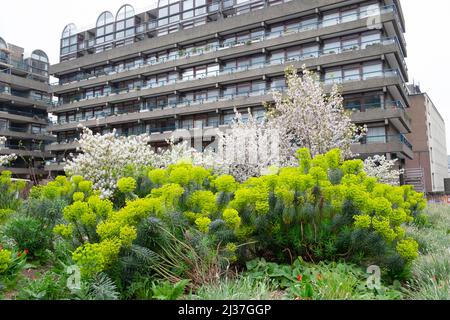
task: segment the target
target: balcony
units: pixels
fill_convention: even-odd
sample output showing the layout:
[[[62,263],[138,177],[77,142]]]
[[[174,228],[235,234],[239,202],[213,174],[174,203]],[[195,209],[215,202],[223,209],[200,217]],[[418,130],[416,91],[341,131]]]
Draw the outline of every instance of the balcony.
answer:
[[[56,137],[45,131],[38,132],[34,132],[29,128],[9,126],[10,127],[6,127],[0,128],[0,135],[10,137],[29,140],[39,140],[52,141],[56,139]]]
[[[0,86],[0,101],[9,101],[11,100],[18,103],[22,105],[26,105],[35,104],[43,107],[54,106],[53,101],[49,98],[45,97],[41,97],[27,93],[18,92],[13,90],[9,87],[4,86]]]
[[[327,21],[305,25],[297,28],[291,28],[285,31],[268,32],[260,36],[250,38],[243,41],[227,42],[220,45],[208,45],[196,48],[193,50],[181,50],[177,53],[166,56],[159,59],[150,60],[146,62],[140,62],[125,68],[117,68],[111,67],[111,70],[94,73],[87,73],[79,74],[75,77],[65,82],[60,81],[52,84],[56,91],[60,90],[59,86],[63,86],[68,84],[72,84],[108,76],[126,73],[133,70],[138,70],[150,66],[158,65],[183,59],[188,64],[193,57],[200,56],[210,53],[248,45],[269,40],[278,39],[285,37],[289,37],[296,34],[307,31],[323,29]],[[396,36],[389,38],[372,41],[360,44],[362,48],[374,44],[380,43],[384,45],[395,43],[398,47],[400,52],[403,52]],[[344,47],[336,48],[335,53],[340,53],[354,49],[353,47]],[[394,7],[390,6],[382,9],[381,13],[391,12],[395,12]],[[336,21],[333,19],[333,25],[338,25],[345,22],[340,20]],[[402,61],[402,66],[406,66],[403,55],[400,53]],[[322,55],[323,51],[315,53],[315,57]],[[369,16],[365,15],[355,20],[365,19]],[[332,51],[330,48],[328,51]]]
[[[237,103],[241,106],[261,105],[262,102],[270,100],[272,91],[284,91],[286,87],[276,87],[268,89],[261,89],[245,92],[233,94],[228,94],[202,99],[192,100],[182,99],[177,102],[162,105],[150,104],[142,104],[139,112],[124,114],[113,114],[108,116],[102,115],[86,118],[84,117],[76,118],[71,121],[59,121],[51,126],[50,129],[53,132],[62,131],[77,128],[79,124],[89,127],[95,126],[99,126],[107,124],[117,124],[141,120],[157,119],[163,116],[188,113],[215,111],[217,109],[228,108]]]
[[[174,103],[162,105],[146,105],[142,104],[140,112],[124,114],[116,114],[104,113],[91,118],[76,117],[69,121],[60,121],[51,128],[53,132],[76,128],[80,124],[87,126],[98,126],[106,124],[117,124],[123,122],[127,122],[154,118],[187,112],[205,112],[223,108],[229,108],[237,105],[238,101],[244,98],[248,98],[248,100],[253,100],[253,105],[260,104],[265,101],[269,101],[272,99],[271,92],[274,89],[283,91],[284,87],[267,89],[262,88],[257,90],[233,94],[222,95],[193,101],[183,100]],[[331,89],[331,84],[338,83],[342,85],[345,92],[362,90],[366,90],[375,87],[380,87],[398,85],[402,83],[397,70],[385,70],[375,72],[359,74],[358,79],[352,77],[351,79],[341,78],[333,78],[331,83],[325,86],[325,90],[329,92]],[[403,110],[397,112],[400,116],[404,114]],[[395,118],[395,111],[392,118]]]
[[[0,145],[0,154],[15,154],[19,156],[29,157],[33,157],[41,159],[47,158],[51,156],[50,154],[45,152],[44,149],[44,145],[23,145],[7,143],[2,147]]]
[[[77,142],[73,139],[69,140],[66,140],[49,144],[45,147],[46,152],[54,152],[68,150],[75,150],[80,146],[78,142]]]
[[[352,121],[357,124],[365,124],[387,120],[389,120],[396,128],[399,132],[407,134],[411,132],[411,118],[407,113],[401,101],[388,101],[384,103],[378,103],[368,104],[357,106],[353,106],[350,108],[346,108],[352,110]]]
[[[65,162],[61,161],[46,161],[45,166],[44,168],[45,172],[56,172],[56,173],[60,172],[64,172],[64,168],[66,164]]]
[[[390,153],[395,153],[397,157],[402,159],[406,158],[413,159],[413,151],[411,143],[407,140],[403,134],[399,134],[397,135],[369,136],[363,137],[360,144],[353,144],[351,147],[352,152],[356,154],[365,156],[374,155],[378,154],[379,155]]]
[[[296,55],[286,58],[272,59],[269,61],[237,67],[211,71],[193,76],[180,75],[178,78],[156,82],[148,82],[140,86],[122,89],[110,88],[106,88],[103,93],[92,96],[80,95],[72,97],[69,101],[59,101],[58,107],[54,107],[50,112],[57,112],[62,109],[71,109],[95,103],[102,104],[97,101],[89,102],[93,100],[114,96],[113,100],[121,98],[115,96],[144,91],[151,89],[163,88],[167,92],[181,89],[179,88],[168,89],[167,86],[183,86],[183,89],[190,87],[186,82],[196,81],[206,79],[211,79],[205,82],[219,82],[219,77],[230,76],[240,73],[251,71],[257,76],[269,74],[271,70],[276,68],[276,73],[284,72],[284,68],[279,67],[288,64],[294,64],[300,68],[302,64],[306,64],[310,66],[327,63],[330,59],[330,55],[334,54],[338,54],[343,61],[355,60],[351,53],[359,51],[377,55],[381,53],[378,48],[387,47],[395,43],[395,39],[388,38],[377,41],[372,41],[364,43],[360,46],[350,49],[346,47],[340,47],[330,51],[330,49]],[[380,71],[376,72],[363,74],[363,80],[370,78],[375,78],[388,71]],[[331,78],[326,80],[325,84],[334,83],[340,83],[353,79],[341,78]],[[393,76],[399,76],[403,79],[401,73],[397,70],[392,70]],[[133,95],[140,96],[145,94],[138,93]],[[73,103],[78,105],[72,107]],[[376,52],[369,51],[375,49]],[[335,58],[332,59],[335,63]]]
[[[38,168],[27,168],[11,167],[7,167],[1,166],[0,168],[0,172],[3,171],[9,171],[14,175],[26,176],[31,174],[44,175],[45,173],[44,169]]]
[[[41,116],[36,115],[35,113],[17,110],[11,109],[6,109],[1,110],[0,108],[0,116],[5,119],[5,118],[8,119],[21,122],[26,122],[40,124],[44,125],[48,124],[48,118],[44,118]]]
[[[244,27],[249,24],[256,24],[261,22],[261,19],[269,19],[281,18],[286,15],[287,10],[281,10],[281,6],[265,7],[265,12],[259,17],[253,14],[246,22],[240,18],[234,19],[228,23],[226,20],[212,24],[200,26],[195,28],[196,32],[190,32],[190,30],[186,30],[178,35],[178,32],[172,33],[168,36],[159,37],[158,41],[151,41],[142,46],[131,47],[126,51],[120,49],[93,57],[86,56],[78,59],[76,65],[75,64],[64,61],[57,65],[52,66],[51,74],[56,75],[60,75],[71,71],[75,71],[78,67],[85,68],[96,63],[110,59],[117,60],[134,54],[138,55],[147,52],[155,50],[162,47],[172,47],[177,42],[185,42],[189,40],[195,41],[198,37],[203,38],[215,33],[220,33],[228,31],[231,23],[235,28]],[[309,32],[324,29],[329,33],[328,27],[335,28],[340,25],[354,24],[355,21],[362,26],[366,27],[366,20],[373,16],[382,16],[382,24],[387,19],[390,21],[399,19],[395,5],[390,5],[375,10],[371,9],[357,14],[353,14],[339,19],[330,19],[317,22],[297,28],[293,28],[284,32],[267,33],[261,37],[259,41],[269,39],[277,38],[297,33]],[[136,27],[137,31],[134,36],[138,37],[156,29],[157,21],[149,21],[145,25]],[[296,1],[286,1],[286,9],[299,10],[304,6],[303,10],[315,9],[313,3],[300,4]],[[242,4],[247,6],[249,2]],[[321,36],[322,35],[318,34],[313,37]],[[202,50],[204,53],[210,50]],[[250,39],[250,41],[257,40],[258,39]],[[75,52],[68,54],[72,56]],[[333,1],[328,1],[331,5]],[[214,7],[214,3],[209,6]],[[308,34],[308,38],[313,39]]]

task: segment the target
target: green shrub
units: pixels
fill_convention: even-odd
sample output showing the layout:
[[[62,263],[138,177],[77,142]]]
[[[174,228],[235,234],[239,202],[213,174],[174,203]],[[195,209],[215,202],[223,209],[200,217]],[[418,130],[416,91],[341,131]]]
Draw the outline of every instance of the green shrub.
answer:
[[[367,283],[368,275],[359,267],[353,265],[342,263],[322,263],[316,264],[306,263],[299,259],[295,260],[292,265],[279,265],[275,263],[269,263],[262,259],[247,262],[248,276],[259,280],[263,280],[267,278],[272,279],[276,283],[278,288],[286,291],[286,295],[291,299],[306,300],[349,300],[400,299],[402,296],[400,292],[393,288],[382,285],[376,289],[368,288]]]
[[[0,281],[3,277],[14,276],[20,272],[25,265],[27,257],[27,251],[18,250],[15,248],[3,248],[0,244]],[[1,287],[0,290],[1,292]]]
[[[15,213],[15,211],[11,209],[0,209],[0,223],[2,223],[6,221],[11,215]]]
[[[227,278],[221,279],[218,283],[208,284],[200,287],[188,297],[191,300],[267,300],[282,299],[285,295],[280,291],[278,291],[274,282],[268,279],[259,279],[257,280],[251,277],[242,275],[235,278]]]
[[[12,262],[11,255],[11,251],[5,249],[1,249],[0,252],[0,274],[3,273],[4,273],[9,269]]]
[[[127,194],[127,193],[131,193],[135,190],[137,186],[136,181],[134,178],[130,177],[126,178],[122,178],[118,181],[117,185],[120,192]]]
[[[22,207],[18,211],[18,215],[21,215],[31,217],[41,221],[43,226],[47,229],[52,229],[56,224],[60,222],[63,216],[63,211],[67,204],[66,200],[56,199],[52,200],[44,198],[39,199],[29,198],[23,203]]]
[[[409,283],[407,295],[410,299],[419,300],[450,300],[450,256],[447,250],[443,252],[437,253],[419,257],[412,265],[413,279]]]
[[[64,238],[72,240],[75,247],[74,259],[89,277],[115,267],[122,257],[128,256],[134,244],[157,252],[168,243],[147,247],[149,241],[138,241],[140,225],[151,219],[159,219],[161,226],[175,232],[174,237],[182,243],[171,240],[169,252],[174,255],[189,242],[184,240],[186,231],[209,243],[209,251],[216,252],[230,263],[241,263],[258,256],[266,257],[278,262],[292,262],[298,255],[308,261],[317,261],[342,259],[360,264],[377,263],[393,275],[401,276],[417,254],[417,245],[414,240],[405,236],[404,225],[412,221],[423,211],[425,204],[422,194],[416,193],[410,186],[396,187],[377,183],[376,178],[370,178],[362,171],[363,165],[360,160],[343,161],[339,149],[311,159],[308,150],[303,149],[298,152],[299,166],[277,170],[265,176],[250,179],[240,185],[230,176],[213,176],[209,170],[184,163],[170,166],[166,169],[146,170],[128,170],[135,176],[122,178],[119,182],[122,195],[127,194],[126,198],[115,196],[116,203],[100,199],[92,190],[92,183],[85,181],[80,177],[59,177],[45,187],[70,204],[63,211],[63,221],[53,229]],[[196,248],[187,252],[186,246],[182,251],[185,256],[196,254]],[[174,274],[170,272],[172,280],[183,278],[183,272]],[[109,244],[115,249],[109,251],[105,250]],[[188,268],[199,269],[188,262]],[[150,187],[140,188],[144,182]]]
[[[21,250],[27,250],[31,256],[38,257],[44,254],[46,250],[51,248],[52,242],[52,238],[51,229],[47,229],[38,219],[32,217],[22,216],[16,216],[8,221],[5,227],[4,234],[15,241]]]
[[[415,193],[410,186],[396,187],[376,183],[376,179],[367,177],[362,170],[363,166],[361,160],[343,161],[338,150],[334,150],[327,154],[311,159],[307,150],[299,150],[300,167],[296,168],[285,168],[280,170],[279,174],[250,179],[238,188],[229,206],[239,212],[242,222],[236,236],[244,239],[255,238],[260,246],[255,256],[275,256],[279,259],[289,261],[292,257],[301,256],[309,261],[332,260],[337,256],[357,262],[369,261],[378,263],[390,269],[395,267],[389,261],[398,265],[397,261],[390,258],[398,247],[406,263],[414,258],[417,252],[414,240],[410,240],[406,249],[405,234],[402,225],[413,221],[413,217],[424,209],[425,201],[422,194]]]
[[[34,280],[28,279],[26,284],[19,292],[17,299],[22,300],[65,300],[71,298],[71,294],[69,290],[66,285],[67,280],[67,276],[65,275],[58,274],[52,271],[49,271],[42,274],[38,274],[37,278]]]
[[[19,208],[22,202],[19,196],[21,192],[22,192],[26,185],[26,181],[18,181],[14,182],[11,178],[11,172],[6,170],[1,172],[0,177],[0,209],[8,209],[15,211]],[[7,213],[9,213],[9,210],[7,210],[0,214],[0,222],[3,214],[5,218]]]
[[[450,247],[450,235],[446,232],[450,226],[450,208],[446,205],[430,205],[426,213],[426,219],[429,223],[425,226],[412,226],[407,228],[407,235],[417,239],[419,245],[420,255],[412,264],[411,268],[412,278],[408,283],[406,294],[409,299],[422,300],[450,300],[450,257],[449,253]]]
[[[177,300],[183,295],[186,288],[190,281],[185,279],[174,284],[167,281],[160,282],[156,282],[152,284],[152,298],[156,300]]]

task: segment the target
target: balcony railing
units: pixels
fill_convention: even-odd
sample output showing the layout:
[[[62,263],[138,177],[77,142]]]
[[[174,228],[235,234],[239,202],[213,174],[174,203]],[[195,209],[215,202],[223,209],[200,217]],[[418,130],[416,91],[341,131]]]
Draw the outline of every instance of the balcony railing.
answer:
[[[279,86],[270,89],[264,88],[243,92],[230,94],[224,94],[203,99],[190,100],[184,99],[176,102],[163,104],[164,105],[152,104],[142,104],[140,108],[140,112],[159,110],[190,106],[229,100],[233,100],[237,98],[244,97],[258,96],[270,94],[270,92],[274,90],[283,91],[285,87],[277,87]],[[84,117],[76,117],[68,121],[64,120],[59,120],[56,124],[74,123],[91,120],[104,118],[109,116],[122,114],[124,113],[120,113],[103,112],[94,116]],[[360,78],[365,80],[375,78],[392,77],[398,75],[398,70],[386,70],[373,73],[364,73],[360,75]],[[355,81],[354,79],[348,80],[340,76],[339,81],[334,81],[332,82],[344,83],[348,81]],[[391,106],[400,107],[404,107],[400,102],[396,102]],[[130,92],[129,88],[126,92]]]
[[[359,111],[375,109],[398,109],[405,110],[405,107],[403,103],[399,100],[395,101],[391,101],[379,102],[364,104],[345,105],[345,109],[356,111]]]
[[[50,106],[54,106],[57,104],[51,100],[52,99],[46,97],[42,97],[28,93],[24,93],[16,91],[11,90],[11,88],[7,87],[0,87],[0,94],[2,94],[14,96],[28,99],[41,102]]]
[[[44,152],[45,147],[44,144],[40,145],[22,145],[10,143],[6,143],[5,145],[4,143],[4,148],[12,150],[27,151]]]
[[[362,19],[366,19],[372,16],[392,12],[395,14],[396,19],[398,24],[400,20],[397,9],[395,5],[390,5],[379,8],[370,8],[365,11],[344,15],[338,18],[332,18],[304,25],[298,28],[292,28],[289,32],[299,29],[299,32],[331,26],[338,24],[355,21]],[[169,27],[179,25],[179,21],[176,23],[169,24],[162,26],[158,26],[158,20],[151,20],[141,24],[136,25],[134,34],[126,38],[116,39],[101,44],[102,46],[130,38],[134,38],[159,29],[164,29]],[[238,9],[241,7],[248,7],[251,2],[239,3],[235,0],[225,0],[223,1],[217,1],[210,4],[209,3],[207,12],[199,16],[196,16],[192,19],[206,16],[206,15],[220,11],[220,7],[224,11],[231,8]],[[96,46],[94,39],[79,43],[77,51],[61,54],[62,58],[72,55],[77,52],[87,49],[94,49]],[[250,11],[258,10],[264,8],[256,7],[249,7]],[[286,0],[283,2],[288,2],[291,0]],[[189,21],[187,19],[183,21]]]
[[[279,58],[268,61],[236,67],[225,68],[221,70],[210,71],[194,75],[183,75],[179,78],[158,81],[156,82],[149,82],[145,85],[133,87],[122,88],[106,88],[102,94],[92,95],[82,95],[71,97],[68,103],[64,101],[60,101],[57,105],[62,105],[87,100],[119,94],[126,94],[126,93],[176,84],[184,82],[197,80],[242,72],[279,65],[286,64],[290,62],[297,62],[313,58],[317,58],[324,55],[335,54],[346,51],[366,49],[367,47],[375,45],[383,45],[395,43],[397,40],[393,38],[383,39],[384,40],[363,42],[362,46],[352,46],[351,49],[347,46],[341,46],[334,49],[330,48],[323,50],[300,54],[291,56],[288,58]],[[325,80],[325,84],[336,82],[340,83],[344,81],[348,81],[347,77],[332,77]],[[379,71],[362,74],[368,78],[383,76],[388,70],[384,71]],[[395,75],[399,75],[403,78],[401,74],[396,70],[391,70]],[[362,80],[359,77],[357,80]]]
[[[38,120],[44,121],[48,121],[48,118],[44,117],[41,116],[31,112],[17,110],[11,109],[4,110],[0,109],[0,112],[16,115],[33,118],[38,118]]]
[[[354,74],[347,76],[330,77],[326,78],[324,82],[326,85],[335,84],[340,84],[350,82],[362,81],[371,79],[376,78],[384,78],[397,77],[401,77],[401,74],[398,69],[389,69],[383,70],[378,71]]]
[[[21,127],[8,126],[10,127],[4,127],[0,128],[0,132],[8,132],[8,131],[12,132],[29,133],[31,132],[30,129]]]
[[[159,104],[142,103],[139,112],[135,112],[131,114],[134,114],[159,110],[187,107],[191,106],[200,105],[222,101],[234,100],[234,99],[251,97],[258,96],[267,95],[274,91],[278,91],[282,92],[286,89],[284,86],[281,86],[268,89],[262,89],[252,90],[245,92],[230,94],[226,94],[200,99],[193,100],[183,99],[179,101],[171,103]],[[94,116],[82,117],[76,117],[72,119],[68,120],[63,119],[58,120],[54,125],[61,125],[69,123],[77,123],[92,120],[103,119],[107,117],[120,115],[121,113],[102,112],[102,113]]]
[[[254,37],[241,41],[226,42],[226,43],[219,45],[210,45],[192,50],[180,50],[178,53],[169,55],[158,59],[146,61],[147,63],[142,62],[126,68],[111,68],[111,70],[90,74],[82,74],[66,82],[60,82],[54,83],[51,85],[62,85],[70,83],[82,81],[103,76],[124,72],[144,67],[150,65],[155,65],[189,57],[230,48],[281,37],[288,36],[293,34],[322,28],[355,20],[364,19],[377,14],[382,14],[390,12],[397,12],[395,5],[392,5],[373,10],[373,9],[362,12],[356,14],[352,14],[338,18],[326,19],[320,22],[315,22],[297,27],[289,28],[285,31],[267,32],[262,35]]]
[[[362,138],[361,143],[364,144],[370,144],[381,143],[385,144],[386,143],[399,142],[404,145],[409,149],[412,150],[413,148],[412,144],[409,142],[403,134],[399,134],[397,135],[390,135],[370,136],[366,136]]]

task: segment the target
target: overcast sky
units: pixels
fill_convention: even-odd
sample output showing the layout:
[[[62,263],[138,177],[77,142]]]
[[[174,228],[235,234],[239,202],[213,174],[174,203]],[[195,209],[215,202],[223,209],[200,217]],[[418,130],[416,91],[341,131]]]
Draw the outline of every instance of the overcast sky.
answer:
[[[115,14],[126,1],[137,9],[152,6],[156,0],[38,0],[17,0],[8,2],[7,7],[3,6],[0,21],[0,36],[8,42],[24,47],[28,53],[35,49],[42,49],[47,53],[52,63],[58,62],[59,56],[59,42],[62,30],[68,23],[74,23],[79,27],[94,25],[97,18],[101,12],[108,10]],[[406,21],[406,36],[408,51],[407,63],[409,68],[410,80],[420,84],[422,91],[427,92],[445,120],[447,125],[447,137],[448,153],[450,153],[450,109],[446,97],[450,90],[450,44],[448,40],[449,27],[448,14],[450,10],[450,0],[401,0]]]

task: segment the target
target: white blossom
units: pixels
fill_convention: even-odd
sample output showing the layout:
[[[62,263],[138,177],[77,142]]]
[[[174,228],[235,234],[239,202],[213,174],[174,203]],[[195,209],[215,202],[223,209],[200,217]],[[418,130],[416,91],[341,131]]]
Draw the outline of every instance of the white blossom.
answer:
[[[327,97],[321,84],[316,81],[316,77],[304,67],[301,78],[292,68],[287,70],[286,75],[288,88],[285,93],[273,92],[275,104],[263,122],[258,122],[249,111],[248,121],[242,121],[242,115],[236,112],[236,119],[225,133],[217,129],[217,152],[209,151],[199,152],[190,147],[190,140],[176,144],[170,140],[168,149],[154,152],[150,145],[150,138],[148,134],[126,137],[117,137],[115,132],[103,135],[95,135],[85,127],[79,140],[81,153],[68,163],[65,169],[69,175],[79,175],[94,182],[94,188],[102,192],[103,197],[112,197],[118,180],[125,174],[124,169],[130,166],[136,167],[149,166],[157,168],[164,168],[182,161],[187,161],[195,165],[202,166],[212,170],[216,173],[230,173],[239,181],[276,171],[280,167],[291,166],[297,163],[295,156],[297,150],[304,147],[309,148],[313,156],[323,153],[335,148],[340,148],[346,158],[351,156],[350,145],[365,132],[364,128],[359,128],[351,122],[350,115],[343,109],[343,99],[337,87],[333,87],[331,94]]]
[[[351,144],[358,140],[365,132],[365,128],[359,127],[352,123],[350,114],[344,110],[342,96],[337,85],[333,85],[330,95],[326,95],[323,86],[318,80],[316,75],[309,71],[303,65],[302,76],[298,75],[295,69],[289,67],[286,72],[287,89],[284,93],[274,92],[275,105],[269,114],[269,120],[272,126],[280,129],[281,155],[285,162],[295,161],[295,152],[300,148],[308,148],[313,157],[318,154],[323,154],[334,148],[340,148],[344,157],[348,158],[352,156],[350,148]]]
[[[186,141],[176,144],[172,141],[169,142],[169,149],[154,151],[150,144],[150,136],[147,134],[125,137],[116,135],[116,131],[102,135],[100,134],[93,134],[91,130],[87,128],[83,128],[83,133],[78,141],[80,145],[79,152],[72,160],[68,160],[64,169],[69,176],[76,175],[81,175],[84,179],[92,181],[94,189],[100,191],[103,198],[108,198],[112,196],[117,186],[117,181],[126,175],[126,169],[130,167],[137,168],[146,167],[163,168],[181,161],[186,161],[196,165],[214,168],[210,165],[215,163],[215,157],[208,153],[200,153],[189,147]]]
[[[387,160],[385,156],[375,155],[372,159],[372,157],[367,158],[364,162],[364,170],[368,176],[377,178],[380,183],[389,184],[395,186],[399,185],[399,179],[400,175],[404,173],[404,169],[398,170],[395,169],[397,160]]]
[[[248,109],[249,116],[246,122],[242,121],[242,115],[236,111],[236,118],[229,129],[219,134],[218,141],[218,150],[215,161],[215,168],[220,168],[225,172],[232,175],[239,181],[244,181],[251,177],[262,175],[269,167],[274,166],[278,167],[284,165],[279,161],[280,150],[279,131],[275,128],[271,127],[269,122],[258,122]]]
[[[17,157],[15,154],[11,154],[9,155],[0,155],[0,166],[4,166],[17,159]],[[2,136],[1,138],[0,136],[0,146],[4,146],[7,140],[7,138]]]

